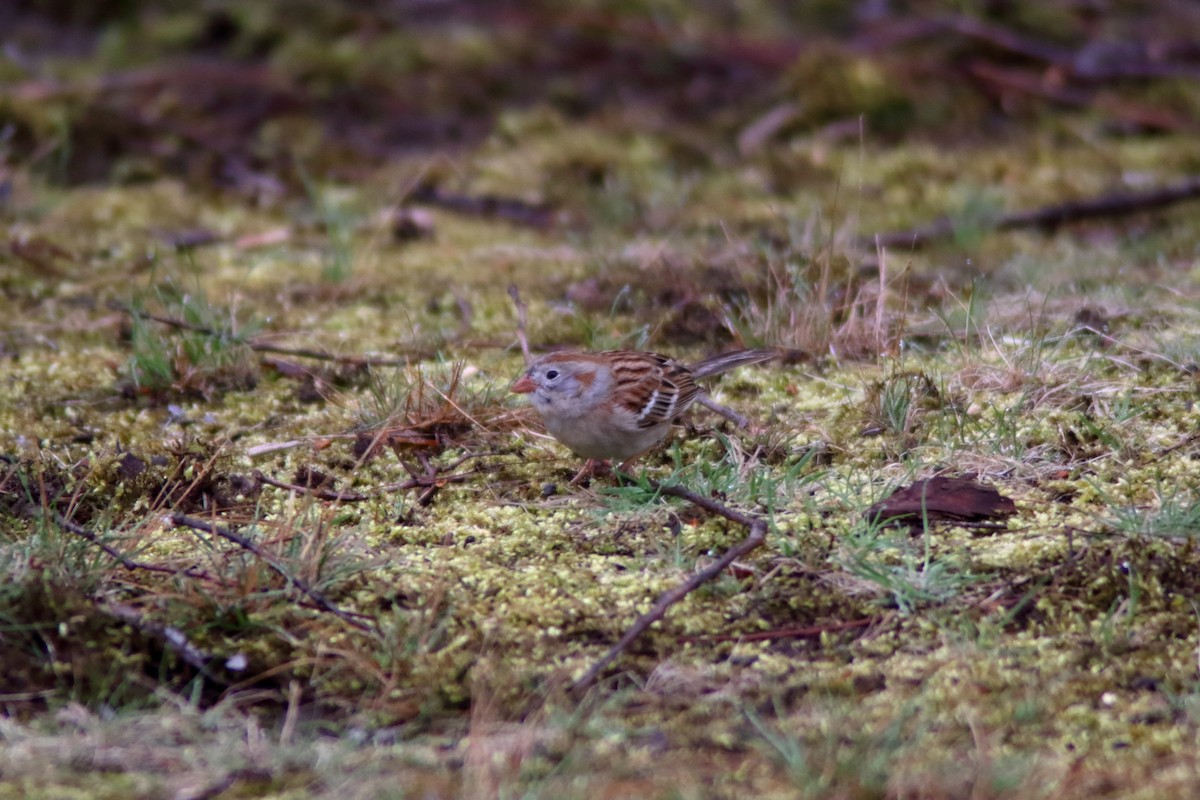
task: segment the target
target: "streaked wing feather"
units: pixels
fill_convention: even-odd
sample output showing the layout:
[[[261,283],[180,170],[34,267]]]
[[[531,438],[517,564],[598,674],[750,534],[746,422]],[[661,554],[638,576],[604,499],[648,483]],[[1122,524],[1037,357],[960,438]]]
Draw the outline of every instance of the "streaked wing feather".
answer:
[[[686,410],[700,393],[688,368],[661,354],[628,352],[615,359],[614,371],[618,386],[623,387],[623,407],[630,414],[635,425],[640,428],[651,428],[670,421]]]

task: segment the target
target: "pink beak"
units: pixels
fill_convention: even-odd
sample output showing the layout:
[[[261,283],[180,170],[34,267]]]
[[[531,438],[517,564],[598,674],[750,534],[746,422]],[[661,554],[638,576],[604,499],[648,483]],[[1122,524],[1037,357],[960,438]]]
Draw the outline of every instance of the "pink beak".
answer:
[[[534,392],[537,386],[527,375],[522,377],[511,385],[510,391],[514,393],[518,393],[522,394]]]

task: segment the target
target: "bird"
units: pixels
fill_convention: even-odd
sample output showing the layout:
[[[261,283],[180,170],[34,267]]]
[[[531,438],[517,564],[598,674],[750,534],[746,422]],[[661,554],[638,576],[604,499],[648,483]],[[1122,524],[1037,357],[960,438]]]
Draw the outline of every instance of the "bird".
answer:
[[[556,352],[535,359],[510,387],[512,393],[527,394],[551,436],[588,461],[572,484],[590,472],[600,460],[622,461],[621,469],[665,439],[674,420],[702,397],[703,389],[695,382],[740,367],[774,359],[778,352],[771,349],[745,349],[718,355],[688,366],[666,355],[634,350],[613,350],[598,352]]]

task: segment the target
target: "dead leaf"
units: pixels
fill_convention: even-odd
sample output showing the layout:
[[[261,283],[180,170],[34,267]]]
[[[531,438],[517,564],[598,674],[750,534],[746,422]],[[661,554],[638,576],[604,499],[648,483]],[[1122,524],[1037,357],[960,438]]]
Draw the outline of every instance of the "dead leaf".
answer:
[[[1016,510],[1015,503],[990,486],[980,483],[970,476],[959,477],[937,476],[932,478],[919,480],[908,486],[898,489],[889,496],[871,506],[864,514],[868,521],[882,520],[886,525],[905,525],[919,529],[925,521],[979,526],[1011,516]]]

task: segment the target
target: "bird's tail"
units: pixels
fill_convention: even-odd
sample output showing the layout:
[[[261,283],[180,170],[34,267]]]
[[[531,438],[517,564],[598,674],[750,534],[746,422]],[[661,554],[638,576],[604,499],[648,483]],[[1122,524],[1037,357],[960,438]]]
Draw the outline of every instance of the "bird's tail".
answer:
[[[779,355],[778,351],[773,349],[744,349],[710,357],[692,366],[691,370],[694,378],[701,379],[726,372],[735,368],[752,364],[760,363],[774,359]]]

